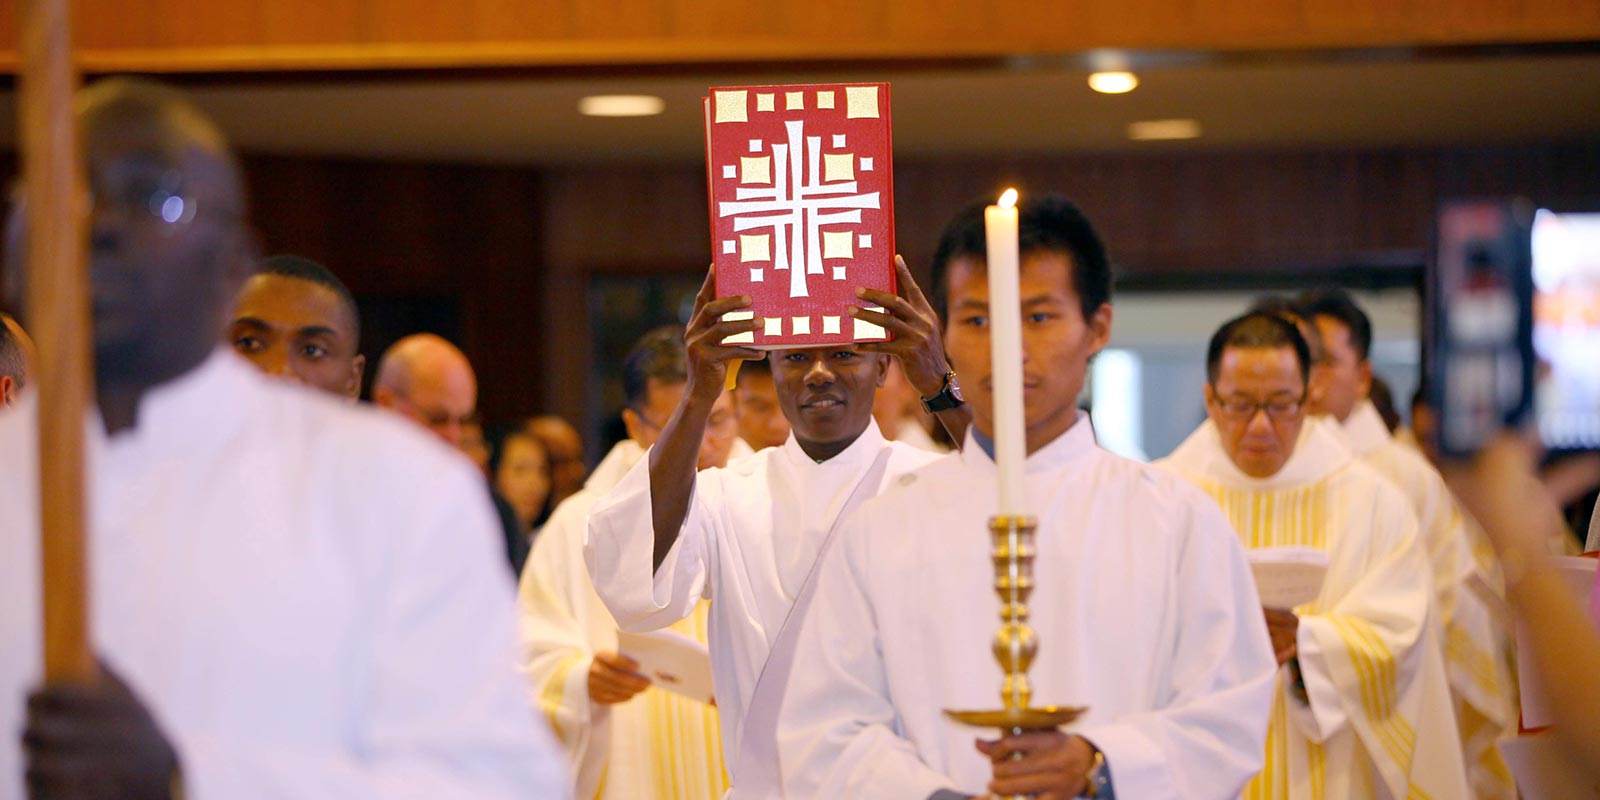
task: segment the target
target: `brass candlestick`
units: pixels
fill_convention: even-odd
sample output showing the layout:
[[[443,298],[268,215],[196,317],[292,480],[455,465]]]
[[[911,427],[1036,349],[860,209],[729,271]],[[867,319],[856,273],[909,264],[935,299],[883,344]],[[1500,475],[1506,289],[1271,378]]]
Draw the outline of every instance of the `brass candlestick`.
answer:
[[[1001,625],[993,641],[992,650],[1005,675],[1001,689],[1002,708],[997,710],[944,710],[949,718],[969,726],[998,729],[1014,734],[1030,731],[1055,729],[1080,717],[1088,709],[1051,706],[1031,707],[1032,691],[1027,675],[1038,649],[1037,635],[1028,623],[1029,611],[1027,603],[1034,585],[1033,564],[1036,552],[1033,544],[1038,521],[1030,516],[998,515],[989,520],[995,576],[995,590],[1001,601]],[[1022,795],[999,800],[1026,800]]]

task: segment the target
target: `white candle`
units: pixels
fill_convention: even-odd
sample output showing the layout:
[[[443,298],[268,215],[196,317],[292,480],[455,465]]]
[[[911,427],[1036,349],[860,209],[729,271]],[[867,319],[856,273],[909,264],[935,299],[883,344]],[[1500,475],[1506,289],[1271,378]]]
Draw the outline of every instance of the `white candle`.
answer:
[[[1026,513],[1024,476],[1026,449],[1022,371],[1021,314],[1019,287],[1019,259],[1017,191],[1009,188],[1001,197],[998,205],[987,207],[985,215],[987,242],[987,268],[989,291],[995,460],[998,468],[998,515],[1021,515]]]

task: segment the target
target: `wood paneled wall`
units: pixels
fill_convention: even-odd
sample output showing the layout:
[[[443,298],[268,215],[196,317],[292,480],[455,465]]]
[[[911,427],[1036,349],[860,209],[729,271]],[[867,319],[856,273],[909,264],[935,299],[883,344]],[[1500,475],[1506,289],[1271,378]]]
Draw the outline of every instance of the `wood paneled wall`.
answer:
[[[588,279],[591,272],[699,273],[710,259],[702,165],[617,165],[541,170],[501,167],[248,157],[256,220],[268,252],[297,252],[329,264],[363,297],[409,296],[455,304],[460,342],[480,371],[483,410],[492,420],[545,411],[581,420],[590,369]],[[1215,272],[1293,275],[1331,267],[1420,263],[1437,200],[1451,196],[1521,193],[1548,204],[1600,206],[1600,140],[1586,142],[1461,148],[1255,152],[1220,152],[935,161],[896,160],[896,206],[899,247],[917,272],[923,272],[945,219],[967,202],[1015,184],[1029,191],[1064,190],[1084,208],[1100,228],[1121,275],[1191,277],[1198,286]],[[386,342],[368,341],[371,357]]]
[[[1468,148],[1255,152],[1190,152],[1158,156],[1130,155],[940,161],[896,160],[897,245],[917,273],[923,276],[941,228],[953,213],[974,199],[996,196],[1005,186],[1066,193],[1085,209],[1104,237],[1121,277],[1189,278],[1199,287],[1214,273],[1295,275],[1338,268],[1418,266],[1424,257],[1436,203],[1446,197],[1520,193],[1550,204],[1600,204],[1600,141]],[[552,380],[543,404],[576,419],[583,406],[589,354],[581,339],[589,324],[584,289],[592,271],[700,271],[710,259],[702,166],[582,168],[548,172],[543,309],[547,330],[542,364]]]
[[[234,71],[541,66],[904,59],[993,58],[1017,54],[1070,53],[1101,47],[1224,50],[1498,44],[1600,39],[1600,4],[1587,0],[1292,0],[1245,2],[1237,0],[838,0],[413,0],[76,0],[75,19],[82,64],[91,71]],[[0,3],[0,69],[14,69],[18,3]]]

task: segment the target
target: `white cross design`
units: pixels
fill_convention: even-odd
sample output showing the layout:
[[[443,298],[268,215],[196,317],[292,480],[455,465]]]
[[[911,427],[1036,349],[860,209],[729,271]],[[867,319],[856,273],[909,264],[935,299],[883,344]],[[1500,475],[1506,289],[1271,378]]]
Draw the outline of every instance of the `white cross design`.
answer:
[[[774,236],[774,269],[789,270],[791,265],[805,265],[791,271],[791,297],[809,296],[806,275],[824,273],[820,240],[820,226],[844,223],[861,223],[861,209],[879,209],[880,192],[858,193],[856,181],[822,185],[820,164],[822,136],[803,136],[802,121],[786,121],[787,144],[774,144],[772,148],[774,161],[772,188],[738,188],[735,202],[721,202],[718,213],[720,217],[734,216],[734,231],[771,228]],[[789,158],[790,154],[803,152],[806,158]],[[805,236],[799,235],[798,229],[803,222]]]

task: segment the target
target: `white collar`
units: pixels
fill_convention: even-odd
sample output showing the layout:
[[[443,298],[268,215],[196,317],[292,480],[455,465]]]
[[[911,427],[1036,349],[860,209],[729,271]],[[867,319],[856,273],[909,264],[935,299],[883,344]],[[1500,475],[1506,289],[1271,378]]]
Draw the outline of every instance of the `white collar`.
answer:
[[[252,412],[247,406],[270,379],[229,348],[218,347],[193,369],[167,382],[151,388],[140,398],[134,427],[106,438],[97,409],[91,410],[96,422],[94,429],[114,447],[127,443],[181,443],[196,437],[214,439],[233,427],[245,424]]]
[[[644,456],[646,452],[635,440],[628,438],[617,443],[594,469],[586,480],[583,488],[603,495],[616,486],[623,478]]]
[[[850,445],[833,457],[821,462],[815,460],[802,449],[792,431],[782,448],[784,457],[797,466],[821,467],[826,469],[855,467],[859,462],[869,462],[888,442],[875,421],[869,417],[866,427]]]
[[[1306,417],[1292,455],[1278,472],[1266,478],[1254,478],[1242,472],[1222,448],[1218,431],[1209,418],[1165,460],[1180,471],[1194,474],[1234,487],[1257,491],[1271,491],[1307,485],[1321,480],[1349,463],[1354,457],[1336,432],[1336,424],[1317,417]]]
[[[1025,473],[1036,473],[1054,470],[1099,450],[1089,415],[1080,409],[1073,424],[1063,433],[1043,447],[1028,455],[1025,461]],[[993,458],[976,442],[976,426],[969,426],[965,443],[959,456],[968,467],[989,471],[995,471]]]
[[[1370,400],[1364,400],[1356,406],[1350,415],[1340,427],[1345,441],[1356,455],[1365,455],[1379,449],[1390,442],[1391,435],[1377,410]]]

